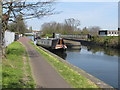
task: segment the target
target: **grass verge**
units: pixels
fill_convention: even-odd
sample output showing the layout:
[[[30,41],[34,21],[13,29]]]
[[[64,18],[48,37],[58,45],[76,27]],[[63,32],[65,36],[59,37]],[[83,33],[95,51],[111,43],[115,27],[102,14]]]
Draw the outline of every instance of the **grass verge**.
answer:
[[[29,58],[25,49],[21,43],[17,42],[13,42],[13,43],[9,45],[6,49],[6,58],[3,58],[2,63],[2,88],[34,88],[35,86],[34,80],[32,79],[31,70],[29,64]]]
[[[45,57],[43,58],[47,58],[46,59],[56,70],[70,85],[74,88],[100,88],[88,79],[81,75],[76,71],[75,71],[67,65],[60,61],[58,59],[44,51],[35,45],[34,46],[33,42],[30,42],[37,51]]]

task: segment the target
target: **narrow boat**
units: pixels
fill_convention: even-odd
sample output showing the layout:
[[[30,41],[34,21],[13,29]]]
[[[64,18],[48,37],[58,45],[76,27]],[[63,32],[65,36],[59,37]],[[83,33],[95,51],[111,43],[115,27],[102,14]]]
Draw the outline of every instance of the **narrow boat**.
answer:
[[[49,48],[57,50],[61,49],[65,50],[67,47],[64,43],[63,39],[61,38],[40,38],[42,39],[37,39],[36,45],[38,45],[42,46],[46,48]]]

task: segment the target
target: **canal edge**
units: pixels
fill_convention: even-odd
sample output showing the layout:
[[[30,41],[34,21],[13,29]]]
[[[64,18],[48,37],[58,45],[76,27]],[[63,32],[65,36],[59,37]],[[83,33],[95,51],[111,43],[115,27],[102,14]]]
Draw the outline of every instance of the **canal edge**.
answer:
[[[75,66],[72,64],[71,64],[67,61],[63,59],[55,54],[40,46],[38,47],[43,50],[44,50],[44,51],[58,59],[60,61],[72,68],[72,69],[76,71],[83,76],[90,80],[98,86],[98,87],[103,88],[111,88],[112,90],[116,89],[102,81],[94,76],[81,69],[76,66]]]

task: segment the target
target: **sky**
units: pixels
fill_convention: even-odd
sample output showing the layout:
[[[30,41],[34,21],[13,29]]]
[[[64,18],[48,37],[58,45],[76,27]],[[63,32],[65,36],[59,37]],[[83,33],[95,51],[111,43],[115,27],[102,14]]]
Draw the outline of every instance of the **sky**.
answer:
[[[119,0],[55,0],[56,2],[118,2]],[[38,2],[38,1],[45,1],[45,0],[34,0],[34,2]],[[25,0],[29,2],[33,2],[33,0]],[[46,1],[48,1],[46,0]]]
[[[119,0],[118,7],[118,26],[120,29],[120,2]]]
[[[108,2],[82,2],[82,1],[80,2],[76,0],[73,3],[73,0],[69,0],[69,3],[68,0],[63,0],[65,1],[61,0],[64,2],[56,2],[55,5],[54,3],[55,11],[62,12],[59,14],[57,14],[50,16],[39,19],[36,19],[26,20],[28,28],[31,26],[32,26],[33,30],[39,30],[41,29],[41,25],[44,23],[56,21],[55,22],[63,23],[65,19],[72,18],[74,18],[80,20],[81,24],[80,27],[81,29],[85,27],[99,26],[102,29],[117,30],[118,26],[118,2],[110,2],[112,1]],[[115,0],[111,0],[113,1]]]

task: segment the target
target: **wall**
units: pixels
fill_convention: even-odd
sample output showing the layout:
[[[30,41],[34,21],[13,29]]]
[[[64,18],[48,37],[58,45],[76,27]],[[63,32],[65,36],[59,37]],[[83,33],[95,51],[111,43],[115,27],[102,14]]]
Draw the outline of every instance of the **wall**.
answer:
[[[107,36],[118,36],[118,31],[108,31]]]
[[[5,31],[4,35],[4,39],[5,45],[4,43],[5,47],[12,43],[13,41],[14,43],[15,37],[15,33],[13,32],[11,32],[7,30],[8,31]]]
[[[109,30],[103,30],[105,31],[101,30],[103,31],[99,31],[99,36],[118,36],[118,31],[116,30],[113,31]]]
[[[107,36],[107,30],[100,30],[99,32],[99,36]]]

